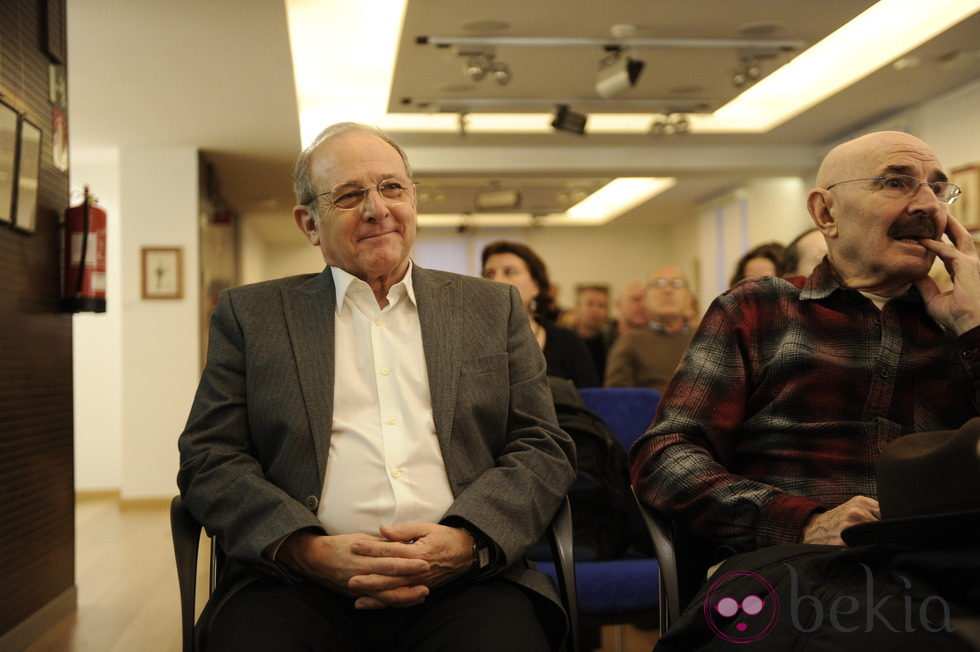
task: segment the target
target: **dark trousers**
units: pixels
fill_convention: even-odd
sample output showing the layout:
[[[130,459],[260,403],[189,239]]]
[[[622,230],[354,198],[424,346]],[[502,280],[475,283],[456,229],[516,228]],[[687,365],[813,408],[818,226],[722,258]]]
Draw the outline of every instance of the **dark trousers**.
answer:
[[[286,584],[273,577],[251,583],[231,596],[215,615],[205,639],[207,651],[315,651],[334,650],[348,652],[433,652],[437,651],[476,652],[548,651],[550,646],[533,604],[521,588],[506,581],[493,579],[480,582],[458,581],[432,591],[423,604],[415,607],[374,610],[354,610],[352,598],[339,595],[312,583]]]

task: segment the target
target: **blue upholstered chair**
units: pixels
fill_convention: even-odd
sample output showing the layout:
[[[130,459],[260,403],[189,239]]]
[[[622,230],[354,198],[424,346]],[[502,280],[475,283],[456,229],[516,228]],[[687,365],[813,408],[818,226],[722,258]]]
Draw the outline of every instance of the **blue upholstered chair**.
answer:
[[[579,617],[581,628],[580,642],[583,650],[599,646],[598,629],[601,625],[617,624],[618,649],[623,650],[625,646],[623,625],[627,623],[649,625],[658,623],[659,587],[659,564],[655,558],[641,557],[599,561],[578,561],[575,565]],[[647,430],[653,419],[660,397],[659,391],[645,388],[590,388],[578,390],[585,406],[597,414],[605,421],[626,450]],[[554,574],[552,565],[540,562],[539,567],[549,573]]]

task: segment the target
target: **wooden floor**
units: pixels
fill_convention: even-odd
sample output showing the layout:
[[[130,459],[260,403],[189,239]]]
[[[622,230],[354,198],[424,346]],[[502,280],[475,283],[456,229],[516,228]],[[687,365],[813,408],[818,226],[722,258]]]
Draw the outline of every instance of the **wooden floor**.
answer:
[[[31,652],[179,652],[181,648],[178,593],[169,524],[169,503],[165,501],[121,505],[114,496],[80,496],[76,508],[76,580],[79,607],[26,649]],[[657,639],[657,632],[624,627],[626,652],[649,652]],[[603,652],[613,652],[618,649],[616,628],[608,627],[603,630]],[[207,567],[201,564],[198,584],[198,609],[203,605],[207,584]],[[202,541],[201,560],[207,560],[207,552]]]

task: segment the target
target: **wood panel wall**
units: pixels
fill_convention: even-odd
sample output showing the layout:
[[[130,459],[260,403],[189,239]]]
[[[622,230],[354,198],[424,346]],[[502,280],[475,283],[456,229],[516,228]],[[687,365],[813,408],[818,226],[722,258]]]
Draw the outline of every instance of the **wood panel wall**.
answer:
[[[59,219],[69,200],[68,174],[52,165],[52,104],[49,100],[49,48],[47,24],[64,29],[65,0],[1,0],[0,5],[0,93],[4,101],[42,129],[42,155],[36,233],[24,234],[0,222],[0,641],[26,619],[71,590],[74,585],[74,525],[72,363],[72,324],[70,315],[59,313],[60,249]],[[66,73],[67,62],[57,65]]]

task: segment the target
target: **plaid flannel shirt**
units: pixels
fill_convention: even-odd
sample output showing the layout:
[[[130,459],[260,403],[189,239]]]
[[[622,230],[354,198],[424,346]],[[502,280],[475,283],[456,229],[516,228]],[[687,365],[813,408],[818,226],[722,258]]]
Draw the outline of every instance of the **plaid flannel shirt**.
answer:
[[[858,494],[877,497],[874,464],[885,444],[906,433],[957,428],[980,412],[980,326],[958,337],[927,316],[920,293],[914,288],[879,309],[859,292],[840,287],[826,258],[809,277],[767,278],[743,282],[714,300],[664,395],[653,427],[630,449],[630,475],[641,499],[669,516],[680,518],[694,533],[744,549],[798,541],[811,514],[831,508]]]

